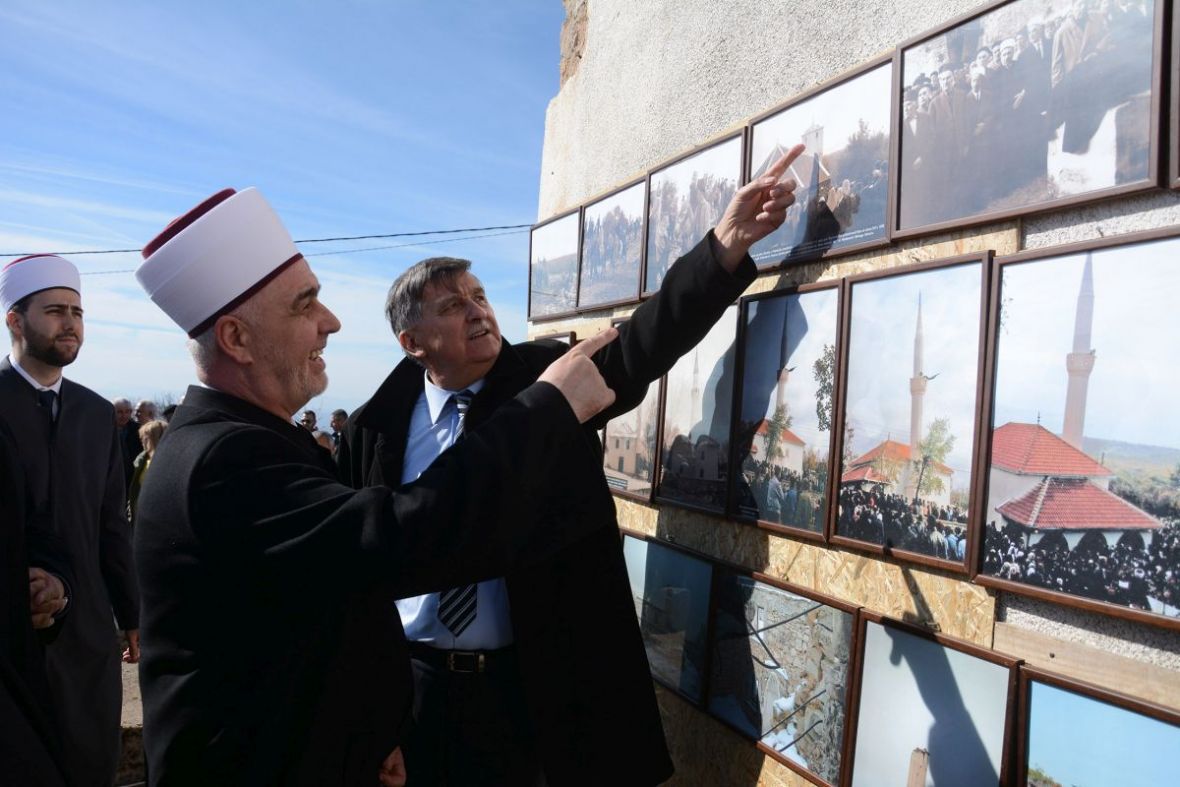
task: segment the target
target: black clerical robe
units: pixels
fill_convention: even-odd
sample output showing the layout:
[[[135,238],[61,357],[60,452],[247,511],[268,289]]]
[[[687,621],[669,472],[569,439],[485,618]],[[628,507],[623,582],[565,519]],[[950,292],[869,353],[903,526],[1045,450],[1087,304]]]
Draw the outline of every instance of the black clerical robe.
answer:
[[[76,783],[101,785],[113,782],[119,756],[122,687],[119,642],[116,629],[138,628],[138,599],[124,508],[122,461],[110,403],[83,386],[63,379],[57,417],[52,423],[45,408],[38,405],[36,390],[6,360],[0,361],[0,417],[13,437],[29,491],[28,508],[32,519],[59,539],[73,574],[68,622],[45,657],[53,709],[61,730],[65,771]]]

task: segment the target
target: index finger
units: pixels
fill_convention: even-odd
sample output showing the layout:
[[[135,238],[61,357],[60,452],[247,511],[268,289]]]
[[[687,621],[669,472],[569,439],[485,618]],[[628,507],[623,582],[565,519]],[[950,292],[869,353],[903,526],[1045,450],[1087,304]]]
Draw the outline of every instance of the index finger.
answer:
[[[802,153],[805,149],[803,143],[797,144],[788,151],[765,172],[764,176],[772,176],[777,180],[785,173],[788,168]]]
[[[614,340],[618,335],[618,331],[616,327],[611,327],[594,336],[578,343],[570,352],[581,354],[590,357]]]

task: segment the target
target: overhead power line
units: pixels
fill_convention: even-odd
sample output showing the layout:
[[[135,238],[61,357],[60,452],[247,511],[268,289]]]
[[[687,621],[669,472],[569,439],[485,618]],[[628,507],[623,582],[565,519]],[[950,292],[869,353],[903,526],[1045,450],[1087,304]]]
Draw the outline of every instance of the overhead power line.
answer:
[[[516,230],[531,228],[531,224],[508,225],[408,232],[368,235],[346,236],[297,240],[295,244],[305,244],[360,240],[371,240],[478,232],[484,232],[496,230]],[[54,254],[63,256],[100,255],[122,253],[140,253],[140,248],[120,249],[86,250],[79,251],[0,253],[0,258],[16,258],[38,254]],[[392,246],[387,248],[397,248],[397,246]]]

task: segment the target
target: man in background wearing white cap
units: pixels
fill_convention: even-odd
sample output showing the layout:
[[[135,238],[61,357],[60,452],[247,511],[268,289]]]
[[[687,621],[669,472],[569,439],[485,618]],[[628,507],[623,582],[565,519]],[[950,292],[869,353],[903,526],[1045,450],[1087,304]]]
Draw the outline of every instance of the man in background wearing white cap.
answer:
[[[63,377],[62,369],[76,359],[84,338],[79,273],[69,261],[55,255],[38,255],[13,261],[0,270],[0,308],[4,311],[12,345],[11,355],[0,363],[0,415],[15,440],[29,488],[31,519],[61,539],[73,573],[68,620],[46,656],[50,692],[63,743],[64,769],[72,783],[102,785],[113,782],[120,750],[121,677],[118,642],[111,615],[128,634],[131,660],[138,657],[138,601],[125,516],[122,464],[111,404],[94,392]]]
[[[616,335],[608,330],[558,361],[486,424],[446,454],[411,487],[355,490],[337,483],[330,457],[290,417],[328,384],[321,352],[340,322],[318,299],[319,283],[273,211],[256,190],[221,191],[176,221],[146,247],[137,277],[150,296],[188,335],[200,382],[187,392],[161,442],[139,500],[135,545],[143,598],[143,655],[140,672],[148,769],[153,784],[250,785],[363,785],[404,783],[398,746],[412,691],[407,646],[392,610],[394,598],[478,580],[544,557],[582,535],[577,524],[551,527],[566,512],[559,481],[568,472],[593,473],[599,464],[579,425],[614,400],[587,355]]]

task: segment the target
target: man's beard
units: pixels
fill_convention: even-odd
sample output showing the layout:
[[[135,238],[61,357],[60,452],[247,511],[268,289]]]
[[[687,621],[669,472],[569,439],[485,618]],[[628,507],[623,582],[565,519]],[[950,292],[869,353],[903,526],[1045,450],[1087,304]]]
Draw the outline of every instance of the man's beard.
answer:
[[[60,334],[56,337],[52,337],[39,333],[26,323],[24,333],[26,344],[26,352],[30,357],[50,366],[61,368],[71,364],[76,358],[82,344],[81,337],[76,334]],[[66,336],[74,336],[77,340],[77,345],[71,350],[60,349],[55,343],[56,339]]]

